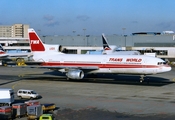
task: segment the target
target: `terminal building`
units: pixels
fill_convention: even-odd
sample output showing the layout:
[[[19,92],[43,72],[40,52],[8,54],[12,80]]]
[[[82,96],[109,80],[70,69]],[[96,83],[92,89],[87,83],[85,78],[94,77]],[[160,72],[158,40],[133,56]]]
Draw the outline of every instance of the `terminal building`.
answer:
[[[115,34],[111,35],[106,35],[107,40],[110,45],[116,45],[123,50],[137,50],[141,52],[141,54],[153,52],[156,53],[157,57],[171,59],[175,59],[175,33],[172,31],[164,31],[160,32],[143,32],[133,33],[129,35],[119,35]],[[92,35],[81,35],[67,36],[57,35],[51,36],[41,35],[39,36],[44,43],[49,44],[57,44],[61,45],[65,48],[67,53],[76,54],[85,54],[88,52],[86,51],[91,51],[102,50],[102,39],[101,35],[94,36]],[[21,49],[19,50],[23,51],[30,51],[28,36],[27,29],[28,31],[29,25],[17,24],[15,24],[11,26],[0,26],[0,42],[6,51]],[[34,31],[38,32],[37,30]]]
[[[29,27],[29,25],[19,24],[16,24],[12,25],[11,26],[9,25],[3,26],[2,24],[0,27],[0,37],[3,38],[1,37],[8,38],[28,38],[28,34],[27,31]]]

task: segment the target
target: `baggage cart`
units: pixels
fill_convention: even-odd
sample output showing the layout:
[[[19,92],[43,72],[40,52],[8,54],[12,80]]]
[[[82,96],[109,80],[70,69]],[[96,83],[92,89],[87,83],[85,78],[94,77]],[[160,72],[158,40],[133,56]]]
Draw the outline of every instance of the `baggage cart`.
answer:
[[[16,118],[18,117],[19,118],[23,116],[26,116],[27,114],[27,104],[23,103],[17,103],[12,105],[13,117]]]
[[[26,106],[39,105],[40,105],[40,102],[37,100],[31,100],[24,102],[28,105]]]
[[[12,118],[12,107],[10,106],[4,106],[0,107],[0,119],[3,120],[8,120]]]
[[[50,111],[54,111],[56,107],[54,103],[44,103],[46,104],[42,104],[41,103],[42,107],[44,113]]]
[[[42,106],[40,105],[34,105],[30,106],[27,106],[27,110],[28,120],[38,119],[43,113]]]

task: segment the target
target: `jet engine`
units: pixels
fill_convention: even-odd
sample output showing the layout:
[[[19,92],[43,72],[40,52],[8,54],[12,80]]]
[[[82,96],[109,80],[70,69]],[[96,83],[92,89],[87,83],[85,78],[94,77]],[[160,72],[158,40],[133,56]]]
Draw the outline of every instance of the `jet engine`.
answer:
[[[81,70],[73,69],[75,70],[69,70],[66,74],[67,77],[73,79],[82,79],[84,76],[84,72]]]
[[[64,49],[61,45],[58,45],[58,52],[62,52]]]
[[[57,48],[58,52],[66,53],[66,50],[68,50],[61,45],[56,45],[58,49]]]

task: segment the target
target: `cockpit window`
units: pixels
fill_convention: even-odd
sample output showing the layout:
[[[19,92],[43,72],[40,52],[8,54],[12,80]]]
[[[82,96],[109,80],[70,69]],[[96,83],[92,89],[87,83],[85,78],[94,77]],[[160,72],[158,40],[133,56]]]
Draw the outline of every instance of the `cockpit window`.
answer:
[[[166,65],[168,63],[166,62],[158,62],[158,65]]]

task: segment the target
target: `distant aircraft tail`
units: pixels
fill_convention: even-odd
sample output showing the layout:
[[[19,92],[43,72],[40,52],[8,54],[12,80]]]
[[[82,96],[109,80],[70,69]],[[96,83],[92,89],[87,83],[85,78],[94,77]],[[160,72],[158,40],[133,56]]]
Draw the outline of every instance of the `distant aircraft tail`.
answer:
[[[110,48],[106,38],[104,34],[102,34],[102,38],[103,46],[103,50],[111,50],[111,48]]]
[[[0,45],[0,54],[5,54],[6,53],[1,44]]]
[[[114,53],[117,48],[117,46],[113,45],[109,45],[107,40],[104,34],[102,34],[103,50],[103,54],[110,54]]]
[[[30,28],[29,30],[28,28],[29,40],[30,42],[31,52],[47,52],[54,53],[52,52],[60,53],[60,54],[66,50],[65,48],[64,48],[60,45],[56,45],[44,44],[41,40],[37,34],[34,29]]]

